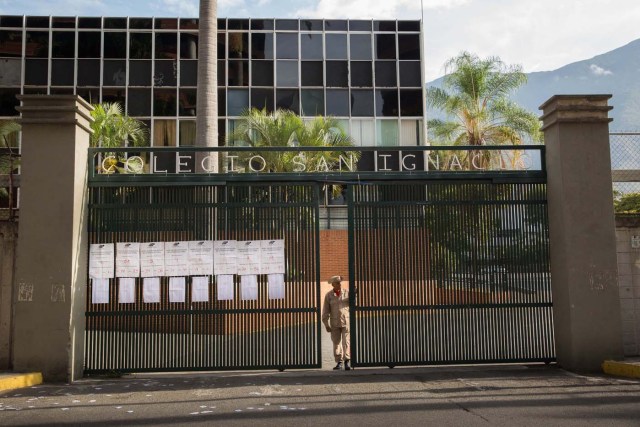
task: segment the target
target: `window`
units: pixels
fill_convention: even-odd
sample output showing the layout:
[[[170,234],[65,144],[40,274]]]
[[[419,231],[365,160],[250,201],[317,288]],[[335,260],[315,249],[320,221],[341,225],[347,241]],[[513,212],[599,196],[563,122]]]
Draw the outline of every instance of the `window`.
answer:
[[[301,64],[301,86],[323,86],[323,65],[322,61],[303,61]]]
[[[130,33],[130,48],[129,57],[132,59],[152,59],[152,33]]]
[[[131,60],[129,63],[129,86],[151,86],[152,76],[152,62],[149,60]]]
[[[249,94],[248,90],[229,89],[227,93],[227,107],[228,105],[227,112],[228,116],[238,116],[240,115],[249,108]]]
[[[181,59],[198,59],[198,35],[193,33],[180,33],[180,55]]]
[[[419,90],[400,90],[400,104],[401,116],[423,116],[422,90],[418,89]]]
[[[16,96],[20,94],[20,88],[0,88],[0,116],[9,117],[20,115],[15,108],[19,106],[20,102]]]
[[[149,30],[153,28],[153,23],[151,18],[130,18],[129,23],[129,28],[134,29],[149,29]]]
[[[176,89],[154,89],[153,94],[154,99],[153,104],[153,116],[176,116]]]
[[[372,29],[372,21],[368,20],[352,20],[350,21],[349,22],[349,30],[352,31],[365,31],[370,32]]]
[[[25,59],[25,85],[37,85],[46,86],[48,83],[48,59]]]
[[[348,61],[325,61],[326,83],[326,87],[348,87]]]
[[[302,103],[301,115],[306,116],[313,116],[324,115],[324,97],[323,90],[319,89],[303,89],[301,92],[301,105]]]
[[[22,49],[23,45],[22,40],[22,32],[18,31],[10,31],[0,30],[0,57],[13,57],[22,58]]]
[[[155,29],[174,30],[178,28],[178,20],[174,18],[156,18],[154,24]]]
[[[373,119],[353,119],[351,123],[351,135],[354,140],[356,146],[371,146],[375,145],[375,123]]]
[[[301,55],[302,59],[314,59],[319,60],[323,59],[323,38],[322,34],[318,33],[303,33],[300,35],[301,41]]]
[[[101,58],[101,34],[98,32],[82,32],[82,31],[78,33],[78,58]]]
[[[399,112],[398,109],[398,94],[397,90],[393,89],[394,90],[376,90],[376,115],[378,116],[397,117]]]
[[[273,30],[274,28],[274,21],[271,19],[252,19],[251,22],[251,29],[254,30]]]
[[[376,34],[375,39],[376,59],[396,59],[396,45],[395,34]]]
[[[347,21],[345,20],[325,20],[325,31],[329,32],[330,31],[347,31]]]
[[[399,138],[398,133],[398,124],[397,120],[376,120],[376,145],[381,146],[397,146]]]
[[[323,29],[323,21],[320,19],[313,19],[311,20],[302,20],[300,23],[300,29],[304,31],[322,31]]]
[[[151,89],[129,89],[128,94],[128,100],[127,111],[128,115],[132,116],[147,117],[151,115]]]
[[[3,71],[0,74],[0,86],[21,86],[22,64],[22,59],[0,59],[0,69]]]
[[[249,62],[246,60],[228,60],[228,86],[249,86]]]
[[[372,51],[371,34],[350,34],[350,58],[353,60],[372,60]]]
[[[177,61],[173,60],[156,60],[154,66],[155,67],[154,74],[154,86],[177,86]]]
[[[412,146],[421,145],[424,139],[423,136],[424,132],[422,120],[401,120],[401,137],[399,142],[401,146]]]
[[[180,86],[197,86],[197,60],[180,60]],[[225,79],[224,78],[224,72],[221,77],[218,71],[218,77],[219,85],[224,86]]]
[[[197,89],[179,89],[179,116],[189,116],[196,117],[197,97]]]
[[[347,38],[346,34],[326,34],[326,59],[348,59],[347,50]]]
[[[351,90],[351,110],[352,116],[369,117],[374,117],[374,109],[373,90]]]
[[[256,108],[261,110],[265,108],[267,112],[274,112],[274,93],[273,89],[251,89],[251,107]]]
[[[276,58],[281,59],[298,59],[298,33],[276,33]]]
[[[103,87],[102,92],[102,103],[117,103],[121,105],[124,110],[126,103],[126,95],[124,89],[117,89],[113,88],[109,89],[104,89]]]
[[[52,35],[52,58],[75,58],[75,32],[70,32],[54,31]]]
[[[52,22],[52,27],[55,28],[68,28],[72,29],[75,28],[76,21],[76,17],[53,17]]]
[[[277,19],[275,23],[275,26],[276,30],[298,31],[298,21],[294,19]]]
[[[326,89],[326,115],[349,117],[349,107],[350,103],[349,92],[348,90],[334,90]]]
[[[179,146],[194,146],[196,139],[196,122],[193,120],[180,120],[179,125],[179,130],[180,137]]]
[[[254,59],[273,59],[274,55],[273,46],[273,34],[269,33],[251,33],[251,57]]]
[[[177,33],[155,33],[155,59],[177,59]]]
[[[373,87],[372,65],[371,61],[351,61],[351,87]]]
[[[104,58],[126,58],[126,33],[122,32],[104,32]]]
[[[281,87],[298,87],[299,83],[298,74],[298,61],[277,61],[276,68],[276,86]]]
[[[78,69],[77,86],[100,86],[100,59],[78,59]]]
[[[52,61],[51,86],[74,86],[74,61],[71,59],[57,59]]]
[[[405,87],[421,87],[421,65],[419,61],[402,61],[399,63],[400,71],[400,86]]]
[[[122,60],[105,60],[103,64],[103,86],[125,86],[126,80],[126,61]]]
[[[399,60],[420,60],[420,40],[418,34],[398,34]]]
[[[176,120],[154,120],[154,127],[153,146],[162,147],[172,147],[176,146]],[[162,169],[159,164],[157,168]]]
[[[276,108],[286,109],[291,111],[297,114],[300,112],[299,105],[299,90],[295,89],[277,89],[276,92]]]
[[[224,89],[218,89],[218,97],[217,101],[218,105],[218,115],[222,117],[226,115],[226,94]]]
[[[396,65],[396,61],[375,61],[376,86],[381,87],[397,87]]]
[[[244,59],[249,57],[249,33],[230,32],[228,35],[228,54],[230,59],[234,58],[240,58]]]
[[[274,86],[274,78],[273,61],[254,60],[252,63],[252,86]]]
[[[26,31],[26,47],[25,56],[28,58],[47,58],[49,49],[49,33],[41,31]]]

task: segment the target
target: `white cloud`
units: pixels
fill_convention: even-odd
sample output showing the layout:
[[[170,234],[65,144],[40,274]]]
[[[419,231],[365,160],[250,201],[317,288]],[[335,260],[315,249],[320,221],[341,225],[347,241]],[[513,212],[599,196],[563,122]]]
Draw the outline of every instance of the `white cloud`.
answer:
[[[199,4],[198,0],[163,0],[153,6],[161,15],[171,16],[175,15],[179,16],[190,17],[198,16]]]
[[[611,75],[614,73],[611,71],[603,68],[595,64],[590,64],[590,69],[593,74],[597,76],[604,76]]]
[[[413,15],[413,19],[418,19],[421,15],[421,0],[386,0],[382,1],[360,0],[319,0],[315,7],[298,9],[295,13],[296,16],[305,17],[332,18],[375,18],[382,19],[386,18],[393,19],[399,15]],[[424,8],[426,9],[451,8],[459,6],[469,2],[471,0],[423,0]]]

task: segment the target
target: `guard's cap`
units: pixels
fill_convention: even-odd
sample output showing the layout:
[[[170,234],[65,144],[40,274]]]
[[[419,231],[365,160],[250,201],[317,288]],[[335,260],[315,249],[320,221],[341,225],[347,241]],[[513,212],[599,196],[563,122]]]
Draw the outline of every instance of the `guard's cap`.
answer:
[[[333,276],[327,281],[328,284],[332,284],[341,282],[342,278],[341,276],[337,275]]]

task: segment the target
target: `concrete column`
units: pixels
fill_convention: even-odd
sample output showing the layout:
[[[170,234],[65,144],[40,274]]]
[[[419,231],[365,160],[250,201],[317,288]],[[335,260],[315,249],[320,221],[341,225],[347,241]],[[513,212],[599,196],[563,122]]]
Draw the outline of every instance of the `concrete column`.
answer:
[[[580,95],[576,96],[554,96],[541,107],[546,150],[549,226],[554,323],[558,364],[567,369],[585,372],[600,371],[603,360],[623,358],[620,309],[617,280],[616,241],[612,191],[608,112],[612,109],[607,103],[611,95]]]
[[[13,281],[15,269],[15,256],[16,242],[18,226],[16,222],[5,221],[7,222],[0,222],[0,371],[10,369],[11,365],[12,327],[13,297]]]
[[[78,96],[28,96],[21,96],[22,131],[21,202],[16,269],[13,347],[13,368],[17,371],[41,371],[46,381],[65,381],[77,379],[82,375],[87,264],[86,200],[87,194],[87,152],[89,142],[92,107]]]

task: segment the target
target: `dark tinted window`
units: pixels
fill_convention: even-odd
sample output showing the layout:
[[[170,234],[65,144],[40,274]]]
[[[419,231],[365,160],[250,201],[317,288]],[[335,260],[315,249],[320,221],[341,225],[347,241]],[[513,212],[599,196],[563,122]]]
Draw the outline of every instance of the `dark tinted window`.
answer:
[[[254,59],[273,59],[273,33],[252,33],[251,36],[251,45],[252,52],[251,57]]]
[[[177,61],[163,60],[156,60],[154,66],[154,86],[177,86]]]
[[[226,114],[226,99],[225,90],[223,89],[218,89],[218,115],[221,116],[225,116]],[[224,131],[224,126],[221,127],[223,128],[219,128],[219,133]]]
[[[52,22],[52,27],[55,28],[75,28],[76,24],[76,18],[74,17],[53,17]]]
[[[304,33],[300,35],[301,39],[301,55],[302,59],[323,59],[323,35],[319,33]]]
[[[376,90],[376,116],[398,116],[398,94],[397,90]]]
[[[322,31],[323,29],[323,21],[319,19],[315,19],[313,20],[302,20],[300,23],[300,30],[305,31]]]
[[[398,34],[399,59],[404,60],[420,60],[420,40],[418,34]]]
[[[2,59],[0,57],[0,70],[2,70],[2,73],[0,73],[0,86],[20,86],[22,82],[22,59],[8,59],[10,58]]]
[[[15,28],[21,28],[23,25],[23,17],[21,16],[0,16],[0,27]]]
[[[222,86],[226,85],[226,65],[225,61],[221,60],[218,61],[217,71],[217,75],[218,85]]]
[[[399,62],[400,72],[400,85],[404,87],[421,87],[421,63],[418,61],[412,61],[408,62]]]
[[[128,104],[127,111],[128,115],[133,116],[151,116],[151,89],[129,89],[128,94]]]
[[[4,30],[0,32],[0,57],[22,57],[22,31],[8,31]]]
[[[347,59],[347,38],[346,34],[326,34],[326,59]]]
[[[420,22],[418,21],[399,21],[398,24],[398,31],[420,31]]]
[[[273,61],[259,61],[255,60],[257,61],[252,61],[252,86],[274,86],[274,78]]]
[[[126,95],[124,89],[102,89],[102,102],[105,103],[107,102],[112,103],[119,103],[124,110],[126,103]]]
[[[83,98],[83,99],[91,104],[98,103],[100,102],[100,89],[97,87],[93,88],[77,88],[75,93]]]
[[[345,20],[325,20],[325,31],[347,31],[347,21]]]
[[[78,59],[78,71],[77,86],[100,86],[100,59]]]
[[[298,72],[298,61],[277,61],[276,66],[276,85],[279,87],[296,87],[299,85]]]
[[[156,59],[173,59],[177,58],[177,33],[156,33],[155,38],[155,55]]]
[[[152,59],[152,33],[130,33],[130,46],[129,57],[132,59]]]
[[[126,29],[127,23],[127,22],[126,18],[105,18],[104,21],[104,28],[107,29]]]
[[[217,22],[217,26],[218,30],[223,30],[227,29],[226,19],[218,19]]]
[[[351,90],[351,110],[352,116],[357,117],[372,117],[374,114],[374,99],[372,90]]]
[[[276,30],[283,30],[298,31],[298,21],[293,19],[277,19],[275,25]]]
[[[381,87],[397,87],[397,82],[396,61],[375,61],[376,86]]]
[[[268,113],[274,111],[274,93],[273,89],[252,89],[251,94],[251,107],[254,108],[261,109],[259,110],[266,109]]]
[[[26,31],[26,50],[25,57],[42,58],[48,58],[49,40],[49,33],[41,31]]]
[[[323,86],[323,61],[303,61],[301,64],[301,86]]]
[[[324,115],[324,97],[323,90],[319,89],[303,89],[301,92],[301,114],[304,116],[313,116]]]
[[[103,67],[104,72],[103,77],[103,86],[125,86],[126,80],[126,61],[114,60],[105,60]]]
[[[376,34],[375,39],[376,59],[396,59],[396,49],[395,34]]]
[[[71,59],[57,59],[52,61],[52,66],[51,85],[56,86],[74,86],[74,61]]]
[[[198,35],[193,33],[180,33],[180,55],[181,59],[198,59]]]
[[[152,61],[148,60],[133,60],[129,62],[129,86],[151,86],[152,76]]]
[[[334,116],[349,116],[349,104],[350,106],[349,91],[347,90],[329,90],[329,88],[326,92],[326,114]]]
[[[25,85],[40,85],[44,86],[48,84],[48,59],[25,59]]]
[[[372,63],[369,61],[351,61],[351,87],[373,87],[372,67]]]
[[[286,33],[276,33],[276,54],[278,59],[298,59],[298,34]]]
[[[423,114],[422,91],[418,89],[419,90],[400,90],[400,108],[402,116],[422,116]]]
[[[153,116],[176,116],[176,93],[175,89],[154,89],[153,94]]]
[[[372,21],[368,20],[350,20],[349,23],[349,30],[352,31],[365,31],[370,32],[372,29]]]
[[[178,23],[177,19],[173,18],[156,18],[154,23],[155,29],[158,29],[173,30],[178,28]]]
[[[197,86],[197,61],[193,60],[181,60],[180,63],[180,86]],[[218,75],[219,85],[224,86],[224,78]]]
[[[97,32],[78,32],[78,58],[101,58],[101,33]]]
[[[179,116],[189,116],[196,117],[197,93],[197,89],[180,89],[179,94],[178,109],[179,107]]]
[[[75,32],[57,32],[53,32],[52,39],[52,58],[75,58]]]
[[[180,28],[183,29],[198,29],[198,19],[180,19]]]
[[[228,29],[231,30],[248,30],[249,28],[249,20],[247,19],[229,19],[228,22]]]
[[[60,87],[51,87],[50,92],[50,94],[55,95],[73,95],[75,90],[71,87],[64,88]]]
[[[372,60],[372,53],[371,36],[368,34],[350,34],[350,58],[353,60]]]
[[[249,86],[249,62],[246,60],[228,60],[228,86]]]
[[[252,19],[251,22],[251,29],[254,30],[273,30],[274,28],[274,23],[272,19],[265,20],[257,19]]]
[[[229,89],[227,92],[227,112],[228,116],[238,116],[249,108],[249,90]]]
[[[277,89],[276,92],[276,109],[286,109],[292,111],[297,114],[301,113],[299,112],[299,91],[296,89]]]
[[[104,58],[126,58],[126,33],[115,32],[105,32],[104,35]]]
[[[224,33],[218,33],[217,38],[217,59],[225,59],[227,54],[226,47],[226,34]]]
[[[101,18],[95,17],[90,17],[88,18],[79,18],[78,21],[78,28],[95,29],[100,29],[101,27]]]
[[[396,22],[394,21],[374,21],[373,23],[374,31],[391,31],[395,32],[396,30]]]
[[[132,29],[152,29],[153,25],[152,24],[152,19],[150,18],[130,18],[129,23],[129,28]]]
[[[244,33],[234,32],[230,32],[228,35],[228,55],[230,59],[235,58],[249,58],[249,34],[245,32]]]
[[[14,89],[0,88],[0,116],[18,116],[19,114],[15,108],[21,105],[16,96],[20,94],[20,89]]]
[[[49,26],[49,17],[35,16],[27,16],[26,19],[26,26],[32,28],[48,28]]]
[[[348,87],[348,61],[326,61],[325,65],[326,69],[326,87]]]

